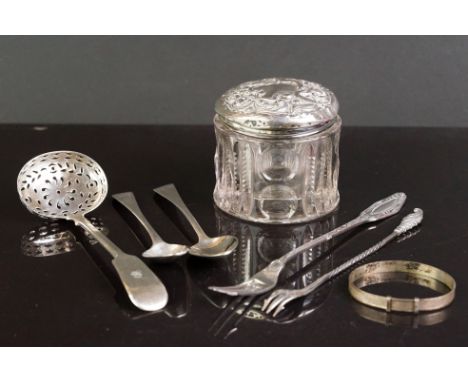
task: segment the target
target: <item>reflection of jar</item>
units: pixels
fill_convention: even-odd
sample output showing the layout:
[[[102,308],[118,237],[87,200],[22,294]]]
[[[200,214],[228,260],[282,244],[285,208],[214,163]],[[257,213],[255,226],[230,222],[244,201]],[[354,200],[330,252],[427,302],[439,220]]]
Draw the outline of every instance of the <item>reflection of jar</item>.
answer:
[[[239,241],[239,245],[229,258],[229,268],[232,284],[243,282],[262,269],[272,261],[307,242],[335,228],[336,224],[336,217],[333,213],[326,218],[306,224],[286,226],[270,226],[246,222],[234,218],[215,209],[218,234],[223,235],[228,234],[235,235]],[[321,275],[331,270],[331,258],[327,252],[332,245],[333,239],[305,251],[289,262],[283,272],[285,277],[295,274],[303,268],[316,261],[316,265],[307,272],[293,281],[295,286],[302,287],[317,279]]]
[[[226,92],[216,103],[215,127],[217,146],[215,158],[216,172],[215,202],[219,208],[232,215],[248,220],[265,223],[294,223],[308,221],[327,214],[337,207],[339,200],[338,186],[339,156],[338,152],[341,122],[338,112],[338,102],[331,91],[318,84],[302,80],[278,78],[273,78],[244,83]]]

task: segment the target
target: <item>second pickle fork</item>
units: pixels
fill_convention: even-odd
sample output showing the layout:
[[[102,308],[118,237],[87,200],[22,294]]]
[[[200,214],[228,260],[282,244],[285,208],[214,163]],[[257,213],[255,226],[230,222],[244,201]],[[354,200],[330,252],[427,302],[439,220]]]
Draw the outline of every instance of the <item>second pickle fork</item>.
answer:
[[[151,247],[142,253],[142,257],[156,259],[167,260],[174,259],[186,254],[188,251],[188,246],[176,244],[171,244],[164,241],[155,230],[148,221],[141,210],[133,193],[131,192],[126,192],[112,195],[113,199],[119,203],[135,216],[141,225],[146,231],[152,242]]]
[[[387,236],[376,244],[327,273],[322,276],[309,285],[301,289],[280,289],[273,292],[264,302],[262,310],[268,314],[272,313],[274,318],[289,302],[305,296],[313,292],[325,283],[335,277],[342,272],[353,266],[379,250],[393,240],[411,230],[420,224],[423,218],[423,211],[416,207],[413,212],[405,217],[397,227]]]

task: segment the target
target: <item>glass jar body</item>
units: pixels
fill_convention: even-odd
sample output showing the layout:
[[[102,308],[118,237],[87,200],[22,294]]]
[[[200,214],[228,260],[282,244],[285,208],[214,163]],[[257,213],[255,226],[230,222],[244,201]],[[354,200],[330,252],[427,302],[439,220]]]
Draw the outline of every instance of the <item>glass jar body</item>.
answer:
[[[341,120],[338,116],[331,126],[319,133],[304,137],[266,139],[244,135],[223,124],[219,119],[215,118],[215,129],[217,144],[215,157],[216,183],[214,194],[214,201],[219,208],[229,214],[239,218],[260,223],[283,224],[297,223],[312,220],[323,216],[334,210],[339,202],[338,182],[339,168],[339,144],[341,128]]]

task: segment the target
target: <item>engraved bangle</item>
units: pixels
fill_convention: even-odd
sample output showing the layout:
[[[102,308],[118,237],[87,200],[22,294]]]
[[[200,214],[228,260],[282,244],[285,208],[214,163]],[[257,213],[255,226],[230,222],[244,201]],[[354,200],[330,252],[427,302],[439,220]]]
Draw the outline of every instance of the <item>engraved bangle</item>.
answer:
[[[383,309],[389,312],[393,311],[402,312],[417,313],[421,311],[429,311],[441,309],[449,305],[453,300],[455,296],[456,283],[452,276],[445,272],[435,267],[422,263],[410,261],[392,260],[369,263],[359,267],[352,271],[349,276],[348,285],[349,291],[353,298],[363,304],[376,308]],[[373,294],[361,289],[366,286],[393,281],[397,281],[410,283],[420,285],[434,290],[440,292],[444,289],[443,295],[427,298],[400,298]]]

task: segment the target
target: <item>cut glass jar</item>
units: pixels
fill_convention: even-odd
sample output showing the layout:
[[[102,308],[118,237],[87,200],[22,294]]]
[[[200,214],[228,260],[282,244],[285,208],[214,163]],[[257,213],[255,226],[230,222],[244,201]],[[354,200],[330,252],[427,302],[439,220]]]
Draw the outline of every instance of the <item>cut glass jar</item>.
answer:
[[[216,180],[214,199],[217,206],[227,213],[240,218],[255,222],[279,224],[304,222],[324,216],[334,210],[339,202],[338,182],[339,164],[339,141],[342,121],[338,115],[338,101],[332,92],[319,84],[307,81],[287,78],[271,78],[244,83],[228,91],[217,100],[215,107],[216,114],[214,120],[217,143],[215,158]]]

